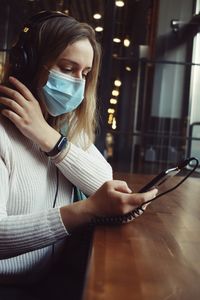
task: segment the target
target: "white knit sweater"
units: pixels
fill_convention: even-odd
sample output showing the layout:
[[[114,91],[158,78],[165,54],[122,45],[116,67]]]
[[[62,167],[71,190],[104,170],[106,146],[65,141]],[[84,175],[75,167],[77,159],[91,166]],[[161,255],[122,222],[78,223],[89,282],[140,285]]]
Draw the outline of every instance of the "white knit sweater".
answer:
[[[93,193],[106,181],[112,179],[112,169],[93,144],[85,151],[81,149],[81,141],[76,145],[69,143],[66,150],[66,154],[62,158],[60,162],[49,158],[34,144],[20,133],[18,129],[9,121],[1,117],[0,120],[0,283],[8,279],[16,279],[23,274],[34,276],[34,274],[46,269],[50,263],[52,251],[51,243],[57,243],[57,249],[62,246],[62,242],[57,242],[66,238],[68,233],[62,222],[59,207],[70,204],[73,197],[73,185],[78,186],[87,196]],[[57,183],[56,178],[56,165],[59,170],[59,179],[58,192],[55,209],[53,203],[55,196]]]

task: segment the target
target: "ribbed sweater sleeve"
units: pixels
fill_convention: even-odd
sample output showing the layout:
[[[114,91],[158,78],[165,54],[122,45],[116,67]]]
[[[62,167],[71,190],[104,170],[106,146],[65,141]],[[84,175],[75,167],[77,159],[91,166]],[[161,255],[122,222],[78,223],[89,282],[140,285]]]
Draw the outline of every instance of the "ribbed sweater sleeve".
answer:
[[[48,246],[49,245],[58,241],[66,236],[67,232],[60,218],[59,208],[53,208],[44,212],[32,214],[24,215],[13,216],[9,216],[1,218],[0,223],[0,259],[4,259],[31,251]]]
[[[69,181],[82,190],[88,196],[92,194],[106,181],[112,180],[113,177],[112,168],[104,158],[93,144],[85,151],[79,147],[73,144],[70,144],[69,148],[66,155],[63,160],[60,161],[57,165],[60,170]]]

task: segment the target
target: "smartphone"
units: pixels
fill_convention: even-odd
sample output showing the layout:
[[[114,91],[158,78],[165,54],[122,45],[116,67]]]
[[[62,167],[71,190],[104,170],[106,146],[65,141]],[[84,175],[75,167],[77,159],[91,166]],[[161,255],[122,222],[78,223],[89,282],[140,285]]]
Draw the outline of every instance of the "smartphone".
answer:
[[[190,161],[191,160],[187,159],[179,163],[175,167],[167,169],[163,171],[155,177],[152,180],[139,190],[139,194],[140,193],[146,192],[154,188],[157,188],[169,179],[178,174],[183,168],[187,166]]]

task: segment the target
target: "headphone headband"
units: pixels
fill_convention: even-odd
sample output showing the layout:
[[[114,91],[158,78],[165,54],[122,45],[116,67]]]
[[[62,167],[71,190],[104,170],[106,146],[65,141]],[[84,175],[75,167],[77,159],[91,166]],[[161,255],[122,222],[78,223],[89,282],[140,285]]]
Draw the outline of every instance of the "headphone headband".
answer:
[[[29,22],[27,22],[27,26],[29,26],[33,24],[38,24],[43,22],[49,19],[57,17],[67,17],[69,16],[61,12],[57,11],[42,11],[36,14],[31,17]]]

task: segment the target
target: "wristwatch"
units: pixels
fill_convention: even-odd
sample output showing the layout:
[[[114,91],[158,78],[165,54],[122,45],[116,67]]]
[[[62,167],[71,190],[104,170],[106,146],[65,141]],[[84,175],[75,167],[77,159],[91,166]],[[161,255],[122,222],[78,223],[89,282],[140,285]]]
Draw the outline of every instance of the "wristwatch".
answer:
[[[47,156],[50,156],[51,157],[56,155],[64,149],[66,148],[67,144],[67,138],[61,134],[61,137],[60,138],[52,150],[48,152],[45,152]]]

